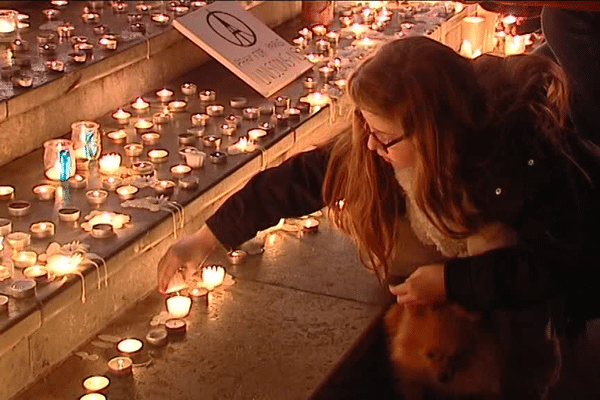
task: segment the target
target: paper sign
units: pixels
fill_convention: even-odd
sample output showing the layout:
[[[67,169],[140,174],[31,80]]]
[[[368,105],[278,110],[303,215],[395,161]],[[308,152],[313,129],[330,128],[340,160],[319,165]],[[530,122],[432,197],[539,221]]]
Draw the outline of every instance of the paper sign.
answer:
[[[292,46],[249,12],[243,9],[237,1],[217,1],[173,21],[173,26],[180,32],[229,69],[262,95],[268,97],[296,79],[303,73],[312,67],[311,63],[302,55],[295,52]]]

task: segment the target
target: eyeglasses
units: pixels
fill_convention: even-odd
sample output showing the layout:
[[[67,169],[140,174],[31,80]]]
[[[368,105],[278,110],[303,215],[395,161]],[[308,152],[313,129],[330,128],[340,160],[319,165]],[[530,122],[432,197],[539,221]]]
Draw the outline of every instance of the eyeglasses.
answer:
[[[369,127],[365,125],[365,130],[377,143],[386,153],[389,152],[389,148],[397,144],[403,140],[407,138],[407,136],[403,135],[392,140],[386,143],[384,143],[374,132],[373,133]]]

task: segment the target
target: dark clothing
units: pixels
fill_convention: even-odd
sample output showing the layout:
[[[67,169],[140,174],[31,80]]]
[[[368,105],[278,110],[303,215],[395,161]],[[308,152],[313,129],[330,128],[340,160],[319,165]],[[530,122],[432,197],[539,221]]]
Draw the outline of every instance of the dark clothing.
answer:
[[[538,182],[524,182],[534,192],[526,196],[517,217],[507,216],[507,222],[520,233],[520,245],[494,250],[477,256],[452,259],[446,262],[445,271],[447,298],[468,308],[484,311],[495,309],[522,309],[550,300],[553,304],[554,317],[559,328],[567,325],[580,327],[582,321],[597,316],[599,285],[594,273],[600,266],[600,252],[596,250],[600,240],[599,194],[569,160],[556,158],[545,160],[536,159],[534,165],[526,165],[538,171],[530,176]],[[302,216],[323,208],[322,187],[328,161],[328,150],[320,148],[294,156],[279,166],[260,172],[243,188],[227,200],[207,221],[207,225],[223,245],[234,248],[254,236],[256,232],[277,224],[281,218]],[[600,163],[581,149],[584,156],[581,164],[590,174],[594,182],[600,184]],[[510,185],[503,190],[511,191]]]

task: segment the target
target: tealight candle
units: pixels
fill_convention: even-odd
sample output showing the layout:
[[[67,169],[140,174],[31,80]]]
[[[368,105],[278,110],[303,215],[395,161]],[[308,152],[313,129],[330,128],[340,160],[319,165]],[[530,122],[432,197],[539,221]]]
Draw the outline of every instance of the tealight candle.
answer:
[[[94,393],[101,392],[107,389],[110,383],[110,381],[107,377],[99,375],[91,376],[85,379],[82,384],[85,390],[89,393]]]
[[[327,32],[327,28],[323,25],[316,25],[312,27],[312,32],[313,32],[315,36],[324,36]]]
[[[109,191],[115,191],[117,187],[121,186],[122,180],[120,177],[116,176],[108,176],[102,180],[102,184],[104,188],[105,189]]]
[[[22,200],[20,201],[16,201],[10,202],[7,206],[9,214],[9,215],[17,217],[21,217],[25,216],[30,213],[31,207],[31,203]]]
[[[100,223],[92,225],[90,232],[91,236],[98,239],[102,239],[112,237],[114,233],[114,228],[112,224],[108,223]]]
[[[158,99],[162,102],[167,102],[173,98],[174,92],[168,89],[164,88],[156,92],[156,95]]]
[[[37,284],[41,284],[47,282],[48,278],[48,271],[45,267],[38,265],[34,265],[23,270],[23,276],[26,278],[35,280]]]
[[[97,206],[103,204],[106,200],[108,196],[108,192],[104,190],[100,189],[95,189],[97,190],[91,190],[87,192],[86,193],[86,197],[89,204],[92,205]]]
[[[157,132],[146,132],[141,135],[141,138],[144,145],[153,145],[157,143],[160,139],[161,135]]]
[[[150,160],[155,163],[160,163],[166,161],[167,157],[168,157],[169,153],[167,150],[163,149],[155,149],[148,151],[147,155]]]
[[[255,141],[264,137],[267,135],[267,131],[265,129],[259,128],[253,128],[249,130],[248,129],[247,134],[248,138]]]
[[[61,38],[69,38],[73,33],[75,29],[75,28],[72,24],[68,23],[65,23],[60,25],[56,28],[58,36]]]
[[[268,133],[266,134],[270,134],[274,133],[275,128],[271,123],[267,122],[264,122],[259,125],[259,126],[262,130],[263,129]]]
[[[86,187],[87,183],[87,179],[82,176],[78,174],[77,174],[68,179],[68,181],[69,187],[75,189],[81,189]]]
[[[124,144],[123,148],[126,155],[130,157],[139,157],[141,154],[143,150],[143,145],[139,143],[129,143],[125,145]]]
[[[236,128],[240,125],[241,121],[241,118],[238,116],[234,114],[231,114],[224,119],[225,123],[226,123],[231,126],[235,126]]]
[[[20,38],[16,38],[11,44],[11,48],[16,52],[25,52],[29,50],[29,43],[27,40]]]
[[[257,107],[247,107],[242,110],[242,114],[244,119],[253,120],[257,120],[260,116],[260,109]]]
[[[216,92],[212,90],[204,90],[199,93],[199,97],[200,101],[204,102],[215,101],[216,99]]]
[[[7,296],[1,295],[0,296],[0,314],[7,313],[8,311],[8,303],[9,299]],[[1,278],[0,280],[1,282]]]
[[[233,108],[242,108],[246,106],[247,102],[247,98],[243,97],[236,97],[229,100],[230,106]]]
[[[132,372],[132,368],[133,362],[131,358],[127,357],[115,357],[110,359],[107,364],[109,369],[112,374],[117,375],[123,375],[128,374]]]
[[[348,27],[348,28],[355,36],[358,39],[362,38],[367,31],[368,31],[368,27],[367,26],[362,24],[355,23]]]
[[[100,393],[89,393],[79,397],[79,400],[106,400],[106,396]]]
[[[303,37],[298,37],[293,39],[292,38],[292,43],[300,49],[303,49],[307,47],[308,45],[308,41]]]
[[[328,66],[322,66],[318,69],[320,75],[324,81],[328,81],[332,79],[335,72],[334,69]]]
[[[142,97],[138,97],[132,104],[131,102],[131,107],[135,110],[140,113],[148,111],[149,107],[150,107],[149,103],[145,101]]]
[[[181,91],[184,95],[189,96],[194,95],[197,91],[197,85],[196,85],[192,83],[183,83],[180,88]]]
[[[0,186],[0,201],[9,201],[14,199],[15,190],[13,186]]]
[[[175,336],[180,335],[185,333],[187,324],[186,324],[185,320],[176,318],[170,318],[172,319],[168,319],[165,323],[165,328],[169,335],[173,335]]]
[[[184,189],[194,189],[198,186],[199,182],[199,178],[189,175],[184,177],[180,178],[178,182],[180,187]]]
[[[219,117],[223,115],[224,107],[221,105],[210,105],[206,107],[206,112],[209,116],[214,117]]]
[[[220,265],[212,265],[210,266],[206,266],[202,267],[201,276],[203,282],[206,287],[210,290],[212,290],[216,287],[222,284],[225,276],[225,269]]]
[[[238,265],[244,262],[245,259],[247,255],[246,251],[240,249],[236,249],[229,252],[227,254],[229,262],[233,265]]]
[[[112,4],[113,11],[117,13],[123,13],[127,11],[128,6],[127,2],[123,1],[113,1]]]
[[[60,11],[56,9],[53,9],[49,8],[51,9],[46,9],[42,10],[42,12],[48,20],[53,20],[57,18],[60,13]]]
[[[319,222],[317,219],[313,218],[308,218],[303,221],[302,227],[304,231],[308,232],[313,233],[317,231],[319,226]]]
[[[152,185],[152,189],[157,193],[155,194],[168,196],[172,194],[176,185],[174,181],[168,180],[158,180]]]
[[[167,343],[167,339],[168,335],[166,330],[159,328],[155,329],[153,329],[148,332],[145,338],[147,343],[157,347],[166,345]]]
[[[297,33],[302,37],[307,41],[310,41],[312,38],[312,31],[306,27],[302,29]]]
[[[135,131],[139,134],[150,131],[154,126],[154,122],[144,119],[139,119],[134,125]]]
[[[190,166],[183,164],[177,164],[179,165],[175,165],[170,168],[171,173],[174,178],[180,178],[185,176],[189,174],[190,173],[192,168]]]
[[[172,101],[168,103],[168,110],[172,112],[181,112],[185,110],[187,106],[187,102],[180,100],[176,100],[178,101]]]
[[[210,147],[219,148],[221,143],[221,137],[216,135],[204,135],[202,139],[205,147]]]
[[[227,160],[227,154],[219,151],[216,151],[209,154],[209,160],[214,164],[224,164]]]
[[[103,155],[98,162],[100,172],[106,174],[117,174],[119,170],[121,163],[121,155],[117,153],[111,153]]]
[[[171,317],[176,318],[182,318],[186,317],[189,313],[191,308],[192,301],[190,297],[186,296],[173,296],[166,299],[166,307],[168,312]]]
[[[143,175],[148,175],[153,173],[154,171],[154,165],[152,162],[146,161],[137,161],[139,162],[134,162],[132,165],[132,169],[136,174]]]
[[[236,125],[234,124],[232,124],[224,123],[219,126],[222,135],[231,136],[235,133],[236,129]]]
[[[196,113],[197,114],[192,114],[190,118],[193,126],[206,126],[211,118],[208,114]]]
[[[98,21],[100,17],[100,15],[96,13],[90,12],[83,12],[85,13],[81,14],[81,17],[84,23],[94,23]]]
[[[151,20],[158,25],[164,26],[165,25],[169,23],[170,19],[169,15],[161,13],[153,13],[151,17]]]
[[[61,221],[66,222],[75,222],[79,219],[80,215],[80,211],[78,209],[74,208],[62,208],[58,210],[59,218]]]
[[[317,85],[317,81],[312,77],[309,76],[309,77],[304,78],[303,84],[304,88],[311,90],[312,90],[316,89]]]
[[[98,44],[103,48],[107,50],[115,50],[117,47],[118,42],[116,36],[114,35],[109,34],[105,34],[98,40]]]
[[[346,79],[340,78],[342,79],[337,79],[334,81],[334,85],[339,89],[343,91],[345,90],[347,86],[347,82]]]
[[[195,143],[196,139],[196,134],[191,132],[182,132],[177,135],[178,137],[178,142],[181,144],[186,145]]]
[[[324,39],[321,39],[317,41],[316,40],[315,47],[317,50],[318,51],[324,53],[328,52],[330,50],[331,46],[330,42]]]
[[[161,112],[158,112],[153,114],[153,118],[152,120],[154,124],[165,124],[169,122],[170,118],[170,114],[167,109]]]
[[[127,137],[127,133],[122,129],[118,130],[109,132],[105,135],[114,143],[117,144],[122,144],[126,141]]]
[[[331,31],[326,34],[326,38],[329,42],[331,45],[336,46],[339,42],[340,36],[339,32]]]
[[[347,27],[351,25],[354,21],[353,17],[349,16],[341,16],[339,19],[341,24],[343,27]]]
[[[34,265],[37,261],[37,253],[33,251],[19,251],[12,256],[14,267],[22,269],[30,267]]]
[[[118,109],[117,111],[112,114],[112,118],[116,120],[119,124],[123,125],[128,124],[131,116],[131,113],[127,112],[122,109]]]
[[[136,186],[130,185],[124,185],[124,186],[117,187],[116,192],[118,196],[121,200],[128,200],[134,198],[136,194],[137,194],[139,190]]]
[[[55,186],[47,184],[41,184],[34,186],[32,189],[33,193],[40,199],[38,200],[46,201],[51,200],[54,198],[55,190],[56,190]]]
[[[301,112],[298,108],[294,108],[292,107],[285,110],[284,113],[289,119],[291,121],[295,121],[295,122],[299,121]]]
[[[47,221],[40,222],[34,223],[30,225],[30,229],[31,237],[39,239],[45,239],[54,236],[55,232],[55,228],[54,223]]]

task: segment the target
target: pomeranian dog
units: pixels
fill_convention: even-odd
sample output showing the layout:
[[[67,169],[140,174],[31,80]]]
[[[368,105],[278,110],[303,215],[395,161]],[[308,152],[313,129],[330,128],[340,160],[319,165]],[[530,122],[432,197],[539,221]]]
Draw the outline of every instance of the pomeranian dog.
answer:
[[[437,399],[453,399],[477,396],[477,398],[489,400],[501,399],[500,380],[501,369],[500,352],[497,335],[485,327],[482,318],[477,314],[468,312],[462,307],[456,304],[447,303],[439,305],[393,305],[385,316],[384,322],[389,342],[390,356],[398,386],[405,400],[423,400],[424,396],[433,396]]]

